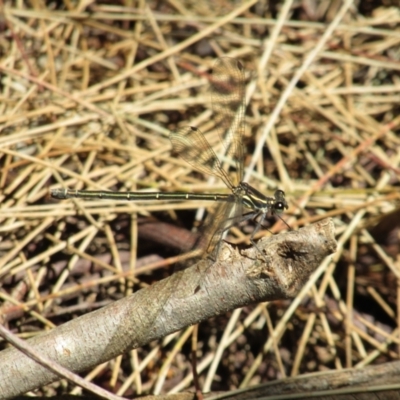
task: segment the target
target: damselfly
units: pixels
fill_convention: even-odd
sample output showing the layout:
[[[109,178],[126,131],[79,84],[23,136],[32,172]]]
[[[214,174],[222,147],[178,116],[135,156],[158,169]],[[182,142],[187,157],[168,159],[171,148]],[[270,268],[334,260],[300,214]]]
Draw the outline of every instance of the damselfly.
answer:
[[[214,217],[209,232],[212,238],[208,240],[207,253],[218,252],[219,245],[223,232],[239,222],[251,219],[256,220],[256,226],[250,237],[250,242],[258,249],[254,239],[268,214],[279,216],[288,206],[285,197],[285,193],[281,190],[276,190],[272,197],[267,197],[247,183],[243,182],[244,148],[242,141],[245,121],[245,78],[242,64],[234,59],[223,57],[216,61],[210,81],[211,85],[213,110],[215,115],[218,133],[226,148],[228,156],[234,161],[236,169],[233,179],[224,169],[215,152],[201,131],[194,127],[185,127],[169,134],[173,150],[199,172],[213,175],[221,179],[229,189],[231,193],[198,193],[164,192],[151,193],[135,192],[120,192],[62,189],[55,189],[51,191],[52,197],[59,199],[78,198],[124,200],[132,201],[155,200],[201,200],[216,201],[222,203]],[[248,213],[243,213],[243,208],[250,209]]]

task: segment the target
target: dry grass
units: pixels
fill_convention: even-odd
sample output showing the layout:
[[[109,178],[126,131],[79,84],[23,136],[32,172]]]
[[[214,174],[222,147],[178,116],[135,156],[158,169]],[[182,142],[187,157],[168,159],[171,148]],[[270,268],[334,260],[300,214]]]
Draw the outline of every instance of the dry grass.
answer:
[[[342,3],[332,1],[327,9],[298,3],[285,14],[266,8],[262,1],[251,7],[245,2],[138,2],[131,7],[91,3],[86,10],[69,1],[47,10],[5,4],[0,41],[1,56],[0,147],[0,240],[1,312],[3,322],[25,339],[101,306],[168,274],[169,257],[178,254],[162,241],[174,235],[178,244],[182,230],[145,229],[147,222],[156,220],[190,228],[193,224],[193,210],[205,204],[152,202],[139,204],[110,201],[54,201],[48,197],[49,189],[58,187],[119,190],[136,189],[206,191],[223,190],[222,182],[208,183],[186,163],[172,156],[168,132],[186,124],[201,127],[217,150],[221,150],[214,130],[206,76],[216,57],[224,55],[240,59],[248,73],[247,148],[248,182],[267,194],[276,187],[285,189],[290,206],[287,222],[295,228],[331,215],[335,221],[339,246],[336,255],[320,267],[309,287],[294,300],[239,310],[200,326],[198,356],[203,390],[227,390],[314,371],[387,362],[399,358],[400,200],[400,10],[374,2],[361,2],[347,10],[342,21],[335,21]],[[146,348],[133,351],[90,372],[90,379],[124,396],[139,393],[177,391],[193,386],[188,356],[190,329]],[[230,239],[238,243],[246,242],[247,236],[235,228]],[[63,392],[62,386],[54,383],[46,393]],[[122,278],[129,270],[136,280]],[[292,80],[301,71],[299,83]]]

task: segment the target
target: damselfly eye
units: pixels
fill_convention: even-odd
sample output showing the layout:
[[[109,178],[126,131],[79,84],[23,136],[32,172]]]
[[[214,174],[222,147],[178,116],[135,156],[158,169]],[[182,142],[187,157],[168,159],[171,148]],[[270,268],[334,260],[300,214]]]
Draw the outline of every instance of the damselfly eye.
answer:
[[[285,208],[285,204],[282,202],[278,202],[275,204],[275,208],[278,213],[279,213],[283,212]]]
[[[286,195],[285,194],[281,189],[280,191],[279,189],[275,191],[275,197],[278,198],[282,198]]]

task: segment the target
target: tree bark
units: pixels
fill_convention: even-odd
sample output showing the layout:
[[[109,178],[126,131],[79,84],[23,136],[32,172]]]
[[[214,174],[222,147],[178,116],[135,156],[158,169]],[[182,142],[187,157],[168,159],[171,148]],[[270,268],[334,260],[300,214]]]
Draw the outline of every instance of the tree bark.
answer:
[[[107,361],[131,349],[139,347],[176,331],[237,308],[254,303],[294,297],[325,257],[336,250],[333,222],[328,219],[298,230],[284,233],[261,239],[257,244],[262,253],[253,247],[240,252],[226,243],[222,245],[216,260],[204,259],[192,266],[110,305],[70,321],[52,331],[29,340],[29,345],[42,354],[72,371],[81,372]],[[0,352],[0,398],[12,397],[52,382],[60,378],[18,350],[11,348]]]

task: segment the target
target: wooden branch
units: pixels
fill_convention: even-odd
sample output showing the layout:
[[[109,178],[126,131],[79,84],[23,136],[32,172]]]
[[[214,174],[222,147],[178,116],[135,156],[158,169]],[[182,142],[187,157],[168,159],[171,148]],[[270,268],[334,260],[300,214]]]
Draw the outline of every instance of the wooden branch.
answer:
[[[217,260],[213,261],[206,259],[151,286],[105,307],[68,322],[48,333],[31,339],[27,343],[44,356],[53,360],[72,371],[84,371],[109,360],[131,349],[139,347],[188,326],[237,308],[254,303],[294,297],[325,257],[335,251],[336,247],[332,220],[325,220],[295,231],[291,231],[262,239],[256,244],[266,257],[253,247],[240,252],[228,244],[222,244]],[[0,398],[11,397],[50,383],[60,378],[13,347],[0,353]]]

